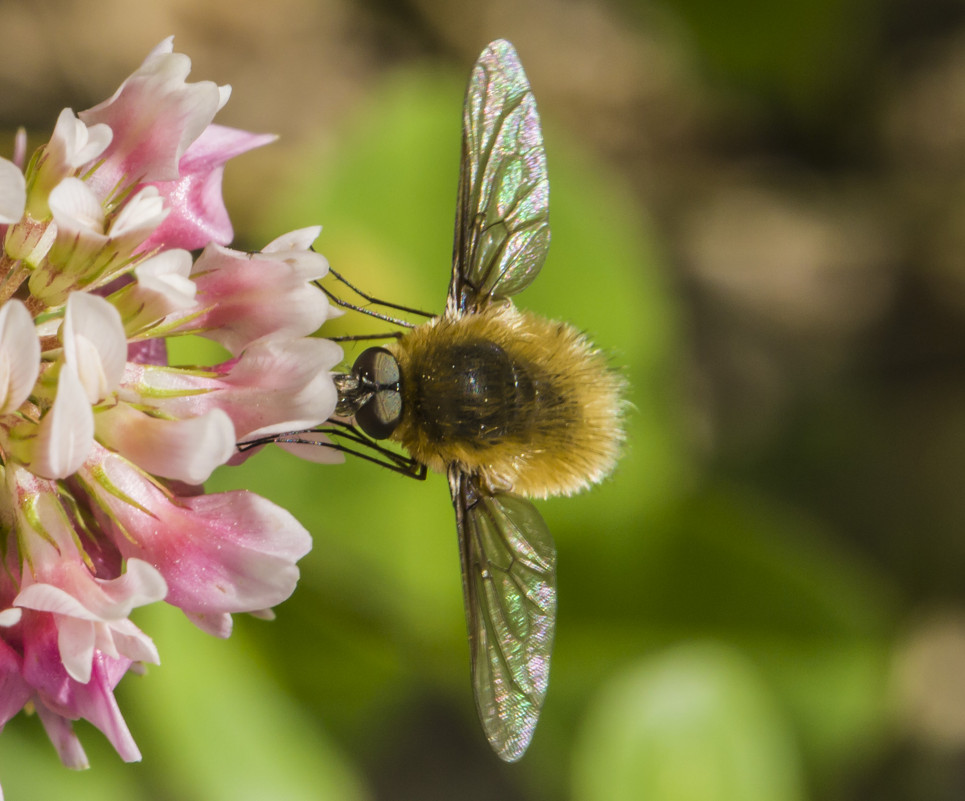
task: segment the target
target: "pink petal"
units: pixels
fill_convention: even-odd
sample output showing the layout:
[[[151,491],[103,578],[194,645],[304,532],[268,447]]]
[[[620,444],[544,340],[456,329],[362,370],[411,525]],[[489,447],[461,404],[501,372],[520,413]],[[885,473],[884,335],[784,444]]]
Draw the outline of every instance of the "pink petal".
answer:
[[[107,656],[116,658],[122,655],[129,660],[158,662],[157,651],[150,639],[127,619],[134,607],[162,600],[167,592],[166,583],[156,569],[141,560],[129,560],[125,573],[114,579],[96,579],[80,560],[61,555],[58,559],[37,560],[32,569],[39,582],[25,587],[13,601],[16,606],[52,615],[58,634],[57,643],[63,665],[69,677],[84,684],[90,680],[95,649]]]
[[[163,365],[168,364],[167,344],[165,339],[156,338],[143,341],[128,343],[128,362],[136,364]]]
[[[286,599],[293,591],[299,574],[295,562],[311,549],[311,537],[289,512],[254,494],[244,491],[187,497],[171,497],[115,455],[100,448],[84,471],[84,481],[96,498],[95,512],[105,530],[111,533],[119,550],[128,558],[140,558],[159,569],[170,589],[166,600],[190,613],[212,616],[268,608]]]
[[[86,719],[102,732],[125,762],[140,761],[141,754],[125,722],[113,693],[113,689],[130,664],[128,660],[114,660],[95,653],[91,680],[84,685],[71,681],[71,705],[81,718]]]
[[[258,343],[245,351],[238,363],[228,374],[226,383],[230,386],[221,396],[222,407],[232,416],[239,439],[260,436],[313,427],[325,421],[334,413],[338,395],[329,370],[341,361],[342,349],[326,339],[302,339],[286,342]]]
[[[160,664],[160,660],[158,652],[152,640],[127,619],[109,627],[109,632],[117,655],[122,655],[136,663]],[[108,649],[99,638],[98,645],[103,653],[108,653]]]
[[[26,162],[27,134],[26,129],[22,126],[17,129],[15,134],[14,141],[13,162],[22,170]]]
[[[208,81],[190,84],[185,80],[190,70],[190,60],[182,54],[168,52],[163,46],[151,53],[139,69],[126,80],[112,98],[78,115],[86,124],[104,123],[109,125],[115,137],[102,156],[103,162],[90,179],[91,185],[103,200],[118,187],[135,183],[174,180],[178,178],[178,163],[188,147],[206,129],[227,96],[216,84]]]
[[[270,340],[257,343],[246,349],[240,358],[222,365],[218,369],[222,376],[200,375],[195,371],[127,365],[120,396],[132,402],[138,398],[172,417],[186,417],[200,414],[212,408],[222,409],[231,417],[238,440],[256,435],[310,428],[326,420],[334,412],[337,396],[330,371],[342,358],[341,348],[327,340],[315,338],[292,340]]]
[[[328,317],[329,306],[323,292],[308,282],[326,273],[328,263],[318,254],[246,254],[213,245],[206,248],[195,264],[193,277],[198,288],[198,303],[203,313],[185,318],[184,332],[196,331],[222,344],[233,354],[240,354],[248,345],[262,338],[293,339],[313,334]]]
[[[137,559],[129,560],[124,573],[113,579],[96,579],[81,562],[62,559],[39,582],[25,587],[13,602],[17,606],[93,621],[112,623],[126,620],[134,608],[163,600],[168,592],[162,576],[149,564]]]
[[[20,711],[31,695],[32,690],[22,676],[22,662],[20,656],[0,637],[0,729],[15,715]]]
[[[130,666],[130,660],[108,658],[95,651],[93,660],[90,680],[86,683],[77,682],[65,672],[57,644],[57,630],[50,615],[30,612],[24,635],[24,677],[37,692],[37,710],[64,763],[76,767],[70,760],[84,753],[75,739],[68,721],[85,718],[102,731],[125,761],[140,760],[140,754],[122,717],[112,690]]]
[[[171,587],[167,601],[188,611],[208,614],[247,611],[274,606],[288,598],[294,590],[299,574],[295,562],[307,553],[311,544],[310,536],[289,512],[246,490],[212,495],[196,496],[182,501],[194,527],[180,532],[179,547],[174,550],[155,533],[150,537],[141,537],[139,543],[146,556],[167,560],[157,565]]]
[[[5,575],[8,570],[16,579],[13,596],[9,598],[10,604],[21,590],[21,584],[29,584],[35,574],[59,568],[69,558],[80,560],[76,539],[77,534],[70,510],[64,507],[63,495],[56,482],[41,478],[12,459],[6,466],[4,478],[8,495],[13,501],[15,521],[12,529],[16,532],[18,548],[13,551],[26,563],[27,571],[21,576],[8,561],[0,575]]]
[[[321,230],[321,226],[312,226],[306,228],[294,230],[277,238],[264,247],[261,252],[251,254],[251,258],[257,260],[279,260],[290,266],[304,281],[312,281],[322,277],[329,272],[328,260],[322,254],[311,249]]]
[[[145,250],[156,247],[176,247],[190,250],[204,247],[212,242],[224,245],[233,239],[233,229],[222,197],[222,181],[225,163],[231,158],[276,140],[274,135],[258,134],[211,124],[188,149],[179,163],[179,179],[154,184],[166,199],[171,213],[141,248]]]
[[[72,723],[67,719],[49,709],[42,701],[36,704],[36,711],[47,735],[65,766],[75,770],[84,770],[89,768],[89,763],[83,748],[73,729]]]

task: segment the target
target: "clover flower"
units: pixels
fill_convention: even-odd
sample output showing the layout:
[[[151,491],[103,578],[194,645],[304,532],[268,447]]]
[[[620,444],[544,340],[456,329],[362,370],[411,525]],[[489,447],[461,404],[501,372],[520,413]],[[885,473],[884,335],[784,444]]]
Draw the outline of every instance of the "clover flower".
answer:
[[[154,642],[128,619],[132,608],[162,600],[181,608],[196,625],[220,637],[230,634],[232,612],[264,612],[292,594],[298,575],[295,564],[311,547],[308,533],[288,512],[247,491],[205,495],[200,485],[235,453],[237,440],[314,426],[332,415],[337,397],[330,371],[342,356],[337,345],[311,336],[332,312],[323,294],[310,282],[326,273],[327,261],[309,248],[319,229],[292,232],[251,255],[226,248],[233,234],[220,192],[226,160],[273,139],[211,124],[231,90],[210,82],[187,83],[190,61],[167,40],[156,48],[110,99],[78,115],[64,109],[48,142],[24,165],[22,135],[13,161],[0,159],[0,557],[0,728],[22,708],[34,709],[66,766],[87,766],[71,721],[86,718],[104,733],[125,761],[141,757],[112,695],[115,685],[133,664],[159,662]],[[232,358],[220,364],[187,368],[167,364],[166,339],[187,334],[201,335],[222,344]]]

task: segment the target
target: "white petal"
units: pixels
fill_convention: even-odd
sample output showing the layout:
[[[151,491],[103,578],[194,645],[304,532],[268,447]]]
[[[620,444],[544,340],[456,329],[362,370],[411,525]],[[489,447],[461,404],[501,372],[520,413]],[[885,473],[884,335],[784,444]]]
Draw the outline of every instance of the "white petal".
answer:
[[[125,605],[122,617],[126,618],[134,607],[142,606],[163,600],[166,596],[168,591],[167,584],[159,570],[149,563],[137,558],[131,558],[127,563],[125,572],[119,577],[109,582],[106,588],[110,594],[119,593],[124,599]]]
[[[77,151],[74,157],[76,164],[72,166],[81,166],[97,158],[109,145],[113,138],[113,132],[109,125],[101,123],[90,126],[85,125],[87,140],[83,147]]]
[[[159,664],[160,660],[158,651],[152,640],[129,621],[123,621],[127,626],[113,626],[111,631],[115,648],[122,655],[136,662]]]
[[[169,212],[164,206],[164,202],[157,187],[149,186],[144,188],[128,201],[111,224],[110,235],[112,239],[138,234],[148,234],[156,228],[162,222]]]
[[[95,641],[95,623],[71,617],[57,618],[58,638],[58,646],[62,662],[67,673],[78,682],[85,684],[90,681]]]
[[[0,157],[0,223],[13,223],[18,221],[23,217],[26,201],[25,179],[21,170],[12,162]]]
[[[51,190],[48,203],[58,227],[69,233],[85,233],[104,236],[105,216],[100,202],[85,182],[70,176],[61,181]]]
[[[222,109],[229,100],[231,93],[231,86],[226,84],[218,86],[219,98],[218,110]]]
[[[88,402],[94,404],[111,394],[117,387],[123,374],[127,355],[127,342],[120,315],[116,308],[102,297],[83,292],[73,292],[68,299],[63,327],[63,338],[65,361],[74,366],[87,394]]]
[[[12,602],[18,607],[53,613],[75,618],[91,621],[99,621],[100,617],[88,609],[80,600],[63,589],[47,583],[38,583],[25,586]]]
[[[328,273],[329,265],[325,256],[308,248],[313,240],[307,238],[321,228],[308,228],[285,235],[275,240],[259,253],[250,254],[253,260],[269,260],[283,263],[289,267],[297,280],[308,282],[321,278]]]
[[[0,306],[0,415],[18,409],[28,397],[33,389],[39,373],[41,352],[40,343],[31,317],[23,303],[18,300],[11,300]]]
[[[15,625],[19,622],[22,616],[22,609],[15,607],[11,607],[0,612],[0,627],[7,627]]]
[[[204,613],[185,610],[184,613],[188,618],[192,622],[200,629],[206,633],[219,638],[226,639],[231,635],[233,627],[233,620],[231,614],[227,613]]]
[[[59,155],[66,167],[77,168],[98,157],[105,150],[112,140],[113,133],[107,124],[96,124],[90,127],[77,118],[71,109],[65,108],[58,117],[48,148]]]
[[[270,253],[288,251],[304,251],[309,250],[322,231],[322,226],[311,226],[286,233],[271,242],[263,248],[261,252]]]
[[[170,35],[161,41],[158,45],[153,48],[145,59],[145,62],[159,55],[168,54],[173,52],[173,43],[174,35]]]
[[[86,392],[73,366],[64,363],[61,367],[56,398],[51,408],[41,420],[35,440],[30,468],[35,474],[52,479],[65,478],[77,471],[88,455],[93,445],[94,417]]]
[[[98,623],[94,623],[94,648],[99,651],[105,656],[112,658],[118,658],[120,653],[115,640],[115,626],[120,624],[124,621],[117,621],[117,623],[110,624]]]
[[[134,271],[138,286],[159,296],[160,304],[165,310],[158,314],[158,318],[171,311],[191,308],[194,304],[197,291],[196,285],[189,277],[192,265],[191,253],[180,249],[171,249],[141,263]]]
[[[235,431],[229,416],[220,409],[213,409],[200,416],[182,420],[166,420],[148,416],[123,403],[98,415],[98,437],[100,441],[149,473],[195,485],[203,483],[215,468],[226,462],[235,452]]]

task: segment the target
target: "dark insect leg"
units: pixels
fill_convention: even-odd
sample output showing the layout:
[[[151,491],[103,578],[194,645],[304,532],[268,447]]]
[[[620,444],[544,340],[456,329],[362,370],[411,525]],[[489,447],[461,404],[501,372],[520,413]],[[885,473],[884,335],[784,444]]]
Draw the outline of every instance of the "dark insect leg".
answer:
[[[238,443],[237,447],[240,453],[262,445],[277,443],[304,444],[323,447],[353,455],[414,479],[423,480],[427,477],[427,467],[409,456],[387,449],[352,425],[341,421],[331,420],[328,425],[312,429],[264,437],[246,442]],[[308,435],[321,434],[337,439],[333,442],[319,442]],[[356,444],[358,448],[350,447],[338,439]]]

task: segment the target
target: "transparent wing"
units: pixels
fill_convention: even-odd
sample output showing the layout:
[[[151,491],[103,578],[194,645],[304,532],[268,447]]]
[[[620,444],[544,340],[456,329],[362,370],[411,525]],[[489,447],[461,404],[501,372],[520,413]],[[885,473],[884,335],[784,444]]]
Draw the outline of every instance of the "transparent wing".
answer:
[[[467,89],[463,119],[463,143],[456,216],[453,267],[446,312],[449,317],[521,291],[534,279],[543,265],[549,245],[548,199],[549,191],[544,148],[535,99],[512,44],[500,39],[488,45],[475,64]]]
[[[471,659],[472,684],[480,720],[492,747],[504,761],[516,761],[523,755],[533,735],[547,689],[556,614],[556,553],[551,535],[535,507],[527,499],[508,493],[488,493],[471,477],[452,467],[448,475],[457,518]]]

